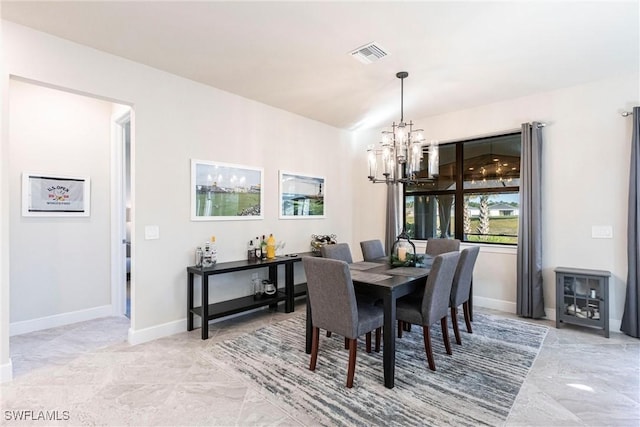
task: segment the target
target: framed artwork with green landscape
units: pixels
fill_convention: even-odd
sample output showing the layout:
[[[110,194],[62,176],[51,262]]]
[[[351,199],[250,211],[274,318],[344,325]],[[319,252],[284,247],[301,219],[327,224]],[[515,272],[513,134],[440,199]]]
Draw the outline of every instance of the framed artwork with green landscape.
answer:
[[[191,159],[191,220],[197,221],[206,220],[248,220],[263,219],[263,169],[246,166],[201,160]]]
[[[279,214],[279,219],[300,219],[323,218],[325,217],[324,195],[325,191],[325,179],[321,177],[289,172],[280,171]]]

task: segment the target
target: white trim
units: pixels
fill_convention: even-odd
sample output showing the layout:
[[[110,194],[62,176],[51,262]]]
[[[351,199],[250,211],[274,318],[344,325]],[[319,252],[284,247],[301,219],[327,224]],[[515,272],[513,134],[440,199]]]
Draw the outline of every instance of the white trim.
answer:
[[[0,366],[0,383],[8,382],[13,380],[13,376],[12,372],[13,372],[11,359],[9,359],[8,363],[1,365]]]
[[[187,331],[187,318],[170,322],[161,325],[150,327],[135,332],[131,327],[128,332],[128,342],[132,345],[136,345],[178,333],[183,333]],[[215,319],[209,321],[209,325],[247,315],[254,312],[270,309],[266,306],[233,314]],[[194,329],[197,329],[201,327],[201,318],[198,316],[194,316]]]
[[[187,331],[187,320],[185,319],[169,322],[155,326],[138,330],[134,330],[133,328],[129,328],[128,333],[128,342],[132,345],[136,345],[155,340],[164,337]]]
[[[113,118],[111,126],[111,249],[111,298],[113,309],[113,315],[119,316],[125,314],[126,294],[125,290],[126,274],[126,265],[125,244],[123,243],[126,239],[125,214],[126,206],[124,184],[124,151],[123,124],[131,121],[131,109],[129,108],[125,113]]]
[[[54,315],[30,320],[10,323],[10,336],[14,336],[46,329],[104,317],[112,316],[114,311],[111,304],[87,309]]]
[[[516,313],[516,303],[508,301],[500,300],[489,298],[477,296],[473,295],[473,305],[486,308],[493,309],[509,313]]]

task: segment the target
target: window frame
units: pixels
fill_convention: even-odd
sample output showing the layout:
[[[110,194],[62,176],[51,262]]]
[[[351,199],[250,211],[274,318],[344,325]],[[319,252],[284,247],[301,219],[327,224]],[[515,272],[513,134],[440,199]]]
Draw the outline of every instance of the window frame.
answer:
[[[407,184],[403,185],[402,202],[402,214],[404,228],[407,229],[407,223],[406,200],[407,196],[429,196],[454,195],[454,238],[458,239],[465,244],[475,244],[502,245],[512,247],[517,246],[517,243],[494,242],[478,242],[465,240],[464,225],[464,196],[472,194],[478,195],[483,194],[514,193],[520,194],[520,185],[512,186],[466,189],[464,187],[464,145],[501,137],[519,135],[521,140],[522,131],[518,129],[481,137],[460,140],[439,144],[442,145],[455,145],[456,170],[455,171],[455,189],[451,190],[428,190],[407,192]],[[415,240],[424,240],[419,239],[414,236]]]

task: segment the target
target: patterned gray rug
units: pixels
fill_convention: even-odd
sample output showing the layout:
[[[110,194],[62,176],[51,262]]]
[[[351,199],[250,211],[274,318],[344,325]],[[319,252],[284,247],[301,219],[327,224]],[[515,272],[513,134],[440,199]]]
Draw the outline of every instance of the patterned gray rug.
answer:
[[[308,371],[310,356],[304,353],[305,334],[304,314],[213,346],[209,355],[251,379],[269,399],[289,413],[301,414],[300,421],[317,425],[344,426],[499,425],[505,421],[523,382],[540,349],[549,328],[488,314],[474,313],[473,335],[462,326],[462,347],[452,342],[453,356],[446,355],[438,324],[431,329],[436,372],[430,371],[427,366],[421,328],[414,328],[397,341],[395,389],[388,389],[383,386],[382,352],[366,354],[363,338],[358,349],[354,385],[352,389],[345,388],[348,355],[342,338],[321,336],[316,372]]]

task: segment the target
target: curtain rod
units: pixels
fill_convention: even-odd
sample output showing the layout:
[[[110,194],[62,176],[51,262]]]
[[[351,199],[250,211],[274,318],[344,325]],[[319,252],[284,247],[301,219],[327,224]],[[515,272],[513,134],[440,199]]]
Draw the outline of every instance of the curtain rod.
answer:
[[[438,145],[443,145],[465,141],[472,139],[478,139],[487,138],[505,135],[513,133],[519,132],[523,129],[520,127],[499,131],[482,134],[469,136],[468,137],[452,139],[448,140],[437,140]],[[544,127],[548,124],[544,122],[538,122],[538,127]],[[530,121],[529,124],[533,124]]]
[[[625,117],[632,116],[634,112],[624,111],[620,113],[621,115],[621,116]]]

